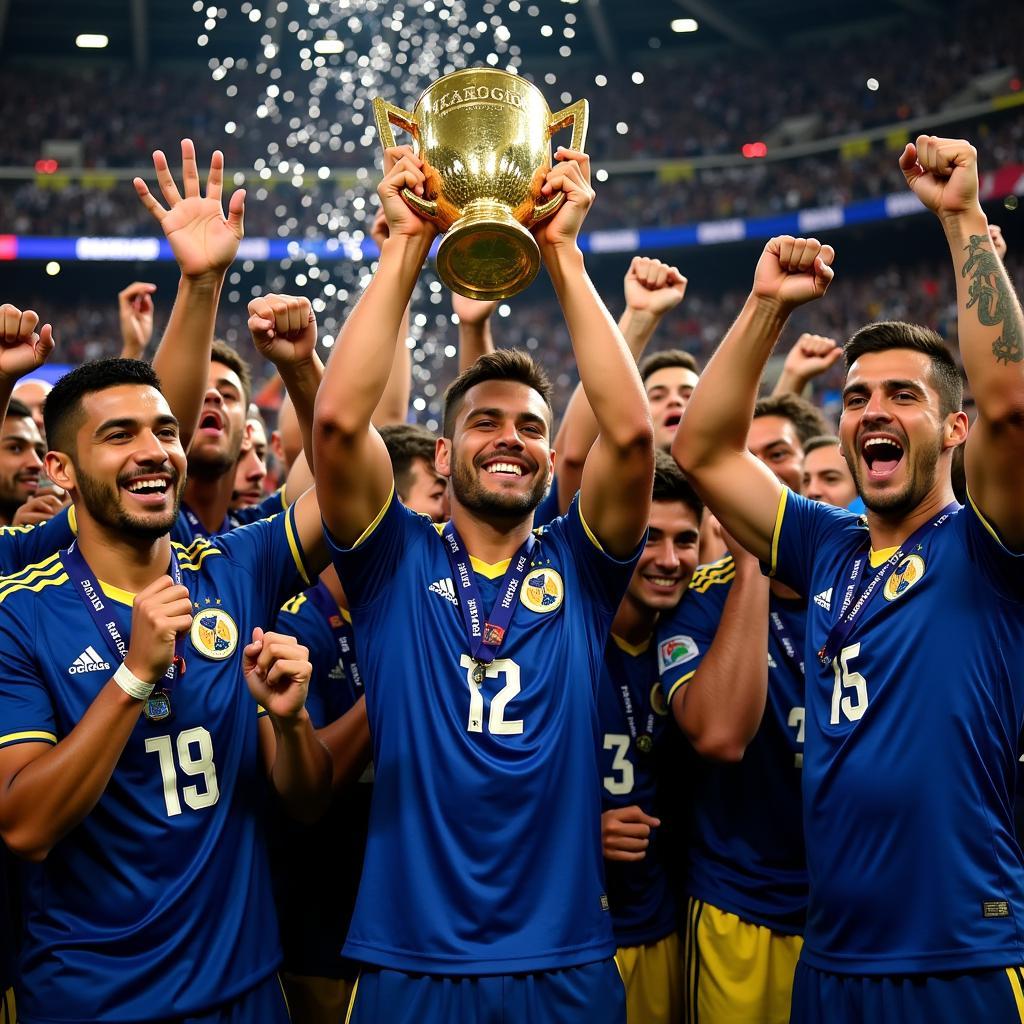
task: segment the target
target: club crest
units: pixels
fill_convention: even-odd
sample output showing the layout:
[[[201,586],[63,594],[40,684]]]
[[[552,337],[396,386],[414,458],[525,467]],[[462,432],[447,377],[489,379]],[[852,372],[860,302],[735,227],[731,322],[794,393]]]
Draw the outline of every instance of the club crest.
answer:
[[[564,597],[564,584],[558,572],[551,568],[543,567],[531,571],[526,577],[520,595],[521,603],[533,612],[546,613],[554,611],[561,605]]]
[[[190,633],[191,643],[198,653],[212,660],[223,660],[231,656],[238,644],[238,628],[232,617],[220,608],[207,608],[197,613],[194,617]]]
[[[883,589],[884,598],[889,601],[893,601],[902,596],[923,578],[926,566],[924,560],[918,555],[912,554],[905,557],[887,579]]]

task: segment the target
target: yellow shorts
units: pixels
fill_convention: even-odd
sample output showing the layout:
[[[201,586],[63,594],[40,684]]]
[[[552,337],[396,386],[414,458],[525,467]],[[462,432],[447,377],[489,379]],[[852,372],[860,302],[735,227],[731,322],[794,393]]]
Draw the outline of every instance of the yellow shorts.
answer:
[[[13,987],[5,992],[0,991],[0,1024],[16,1024],[17,1019]]]
[[[352,994],[353,982],[342,979],[323,978],[282,972],[280,977],[293,1024],[340,1024]]]
[[[682,978],[679,935],[673,933],[658,941],[650,944],[618,948],[615,958],[626,989],[627,1024],[676,1024],[681,1019],[682,999]]]
[[[802,937],[779,934],[767,928],[746,922],[734,915],[698,900],[689,899],[686,934],[684,940],[685,1024],[789,1024],[794,973],[803,942]]]

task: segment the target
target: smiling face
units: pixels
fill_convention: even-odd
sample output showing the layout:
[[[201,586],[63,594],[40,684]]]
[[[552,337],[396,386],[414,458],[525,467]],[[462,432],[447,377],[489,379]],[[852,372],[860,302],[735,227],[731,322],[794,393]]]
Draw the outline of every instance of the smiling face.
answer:
[[[553,453],[549,447],[549,411],[541,395],[527,384],[506,380],[486,380],[473,386],[465,393],[455,421],[452,438],[439,438],[435,462],[438,472],[451,480],[454,502],[481,516],[503,519],[522,519],[533,511],[543,498],[553,469]]]
[[[189,472],[206,479],[216,479],[233,470],[238,463],[245,432],[246,410],[241,380],[236,372],[226,365],[215,360],[210,365],[207,388],[198,426],[191,443],[188,454]]]
[[[682,414],[698,381],[698,375],[688,368],[680,366],[669,366],[655,371],[648,376],[644,383],[655,431],[655,445],[666,452],[670,449]]]
[[[807,498],[840,508],[847,508],[858,494],[855,483],[838,444],[830,443],[815,448],[805,455],[803,477],[803,493]]]
[[[961,411],[942,415],[939,395],[933,385],[931,362],[927,355],[912,350],[898,348],[863,354],[848,370],[840,428],[843,451],[863,501],[869,510],[895,518],[911,513],[939,481],[939,461],[966,438],[967,418]],[[949,457],[945,458],[945,474],[949,474]]]
[[[78,509],[78,518],[90,518],[110,530],[151,541],[169,532],[176,518],[185,480],[185,455],[179,439],[177,423],[161,393],[147,385],[125,384],[86,394],[81,401],[81,415],[75,436],[75,454],[52,451],[46,455],[46,472],[58,485],[68,490]]]
[[[794,424],[787,418],[776,415],[765,415],[753,419],[748,435],[747,443],[749,451],[767,466],[781,482],[798,494],[802,487],[804,453]]]
[[[630,600],[648,609],[662,612],[674,608],[682,598],[698,563],[700,523],[696,512],[683,502],[658,500],[652,503],[647,541],[632,575],[627,592]]]
[[[8,415],[0,429],[0,515],[9,522],[19,507],[36,493],[45,452],[40,433],[33,419],[29,417]]]

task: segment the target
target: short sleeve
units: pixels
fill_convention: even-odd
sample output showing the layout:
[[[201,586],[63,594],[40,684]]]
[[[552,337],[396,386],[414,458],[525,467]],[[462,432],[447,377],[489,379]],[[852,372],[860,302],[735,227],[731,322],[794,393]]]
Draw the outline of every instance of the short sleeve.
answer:
[[[283,485],[257,505],[244,507],[234,510],[231,514],[239,526],[246,525],[266,519],[283,512],[288,506],[285,496],[285,489]]]
[[[576,569],[586,590],[596,597],[600,606],[606,611],[616,611],[629,583],[633,571],[646,542],[646,532],[634,553],[624,560],[617,559],[606,552],[586,522],[579,507],[578,493],[565,516],[558,517],[541,534],[542,541],[547,532],[563,535],[574,556]]]
[[[735,576],[735,564],[730,555],[719,561],[698,568],[683,599],[669,617],[658,628],[658,673],[663,692],[669,705],[679,689],[693,677],[709,650],[719,626],[725,601]]]
[[[42,670],[25,641],[25,623],[19,621],[5,609],[0,609],[0,647],[3,651],[3,658],[0,662],[0,748],[26,742],[41,742],[56,744],[58,737],[52,699],[42,680]]]
[[[66,549],[74,542],[76,535],[76,524],[74,506],[68,506],[48,521],[34,526],[13,526],[0,528],[0,574],[5,575],[16,573],[58,551]]]
[[[278,515],[220,535],[211,543],[232,561],[244,567],[255,582],[254,606],[266,621],[272,621],[284,600],[311,585],[310,575],[294,519],[294,507]],[[202,547],[194,545],[188,549],[190,559],[201,558]]]
[[[395,577],[395,570],[416,537],[426,535],[435,529],[427,518],[404,507],[393,490],[387,502],[375,518],[351,548],[341,547],[325,525],[324,529],[331,556],[346,594],[350,608],[366,607],[383,593]]]
[[[866,531],[861,518],[845,510],[807,499],[784,487],[781,494],[772,539],[770,561],[762,564],[762,571],[802,594],[809,594],[815,558],[826,539],[836,537],[845,532]]]
[[[965,519],[965,529],[970,555],[981,568],[1000,594],[1009,599],[1018,602],[1024,601],[1024,553],[1015,553],[1006,546],[994,525],[990,523],[968,493],[968,501],[961,514]]]

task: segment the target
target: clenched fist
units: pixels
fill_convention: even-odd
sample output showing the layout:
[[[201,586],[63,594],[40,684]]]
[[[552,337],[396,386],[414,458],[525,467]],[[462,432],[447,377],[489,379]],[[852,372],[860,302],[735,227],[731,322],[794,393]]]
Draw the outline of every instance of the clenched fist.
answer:
[[[252,696],[264,707],[271,716],[279,720],[295,719],[304,708],[312,671],[308,648],[298,643],[296,637],[264,631],[257,626],[253,631],[252,640],[243,650],[243,671]]]
[[[55,343],[51,326],[47,323],[36,333],[40,318],[33,310],[21,310],[9,303],[0,305],[0,377],[12,383],[41,366],[52,351]]]
[[[797,307],[824,295],[834,275],[831,265],[835,256],[834,249],[813,238],[806,239],[783,235],[769,240],[756,266],[753,289],[756,298],[775,300],[787,314]]]
[[[624,281],[624,289],[627,308],[638,313],[646,313],[659,318],[678,305],[684,297],[688,281],[676,268],[657,259],[637,256],[632,259]]]
[[[187,587],[173,582],[170,576],[162,576],[136,595],[132,606],[131,637],[125,664],[134,675],[145,682],[156,684],[162,679],[173,661],[175,644],[178,635],[189,630],[192,624],[192,603]]]
[[[298,363],[309,359],[314,355],[317,338],[317,325],[310,301],[306,297],[277,294],[269,294],[252,300],[248,305],[249,318],[248,325],[257,349],[266,357],[277,365]]]

